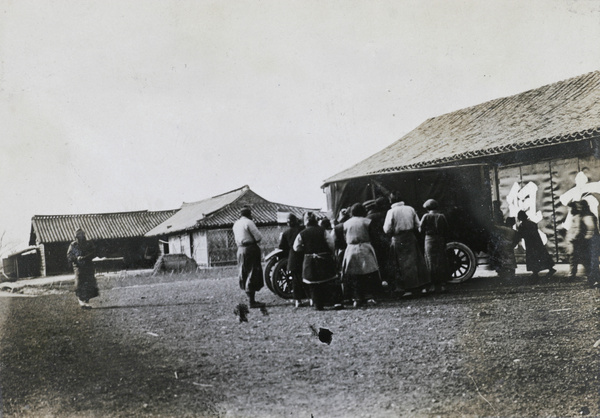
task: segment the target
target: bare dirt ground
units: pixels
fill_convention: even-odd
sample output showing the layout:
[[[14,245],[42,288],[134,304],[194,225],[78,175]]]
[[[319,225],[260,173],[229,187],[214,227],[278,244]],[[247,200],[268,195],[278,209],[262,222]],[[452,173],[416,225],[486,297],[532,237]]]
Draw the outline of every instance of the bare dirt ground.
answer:
[[[0,297],[0,384],[3,416],[9,417],[34,416],[81,417],[127,416],[268,417],[446,417],[506,416],[547,417],[600,416],[600,348],[593,345],[600,337],[600,292],[587,286],[584,280],[567,281],[563,269],[549,281],[532,282],[525,273],[510,282],[487,275],[452,288],[449,294],[382,301],[373,308],[317,311],[307,308],[296,309],[264,288],[257,298],[268,303],[267,315],[251,309],[247,322],[240,322],[233,312],[236,305],[246,301],[231,270],[197,275],[171,275],[151,277],[148,273],[100,276],[101,296],[93,301],[95,309],[83,312],[77,305],[70,287],[23,290],[36,297]],[[308,326],[323,327],[333,331],[332,344],[321,343]]]

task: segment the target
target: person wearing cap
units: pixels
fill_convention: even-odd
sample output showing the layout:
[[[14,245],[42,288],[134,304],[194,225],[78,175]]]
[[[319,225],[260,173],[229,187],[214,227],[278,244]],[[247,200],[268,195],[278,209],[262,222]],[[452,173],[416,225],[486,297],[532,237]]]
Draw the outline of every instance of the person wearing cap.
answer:
[[[420,232],[425,236],[424,245],[424,255],[426,264],[431,280],[436,292],[446,292],[446,284],[450,277],[448,261],[446,250],[446,243],[449,233],[449,226],[445,215],[439,211],[439,205],[437,201],[433,199],[428,199],[422,207],[428,211],[422,218],[420,222]]]
[[[89,304],[89,300],[100,295],[95,276],[95,269],[92,261],[96,253],[94,243],[86,239],[86,235],[83,229],[78,228],[75,233],[75,239],[70,245],[67,252],[67,260],[72,263],[75,276],[75,293],[78,299],[79,304],[82,309],[90,309],[93,307]]]
[[[390,261],[394,267],[395,285],[395,292],[401,294],[406,290],[413,292],[423,290],[430,282],[426,266],[418,244],[416,234],[420,226],[420,222],[413,207],[405,204],[398,192],[393,192],[390,196],[391,209],[386,214],[383,229],[391,238],[390,255]]]
[[[288,253],[288,261],[287,268],[292,276],[292,289],[295,307],[299,307],[302,306],[302,300],[306,298],[304,287],[302,281],[302,260],[303,254],[296,252],[293,248],[294,241],[303,228],[300,224],[299,220],[294,214],[290,213],[287,218],[287,223],[288,227],[282,234],[280,239],[279,248],[280,249]]]
[[[238,275],[240,288],[245,291],[250,303],[250,308],[261,308],[265,306],[264,303],[255,301],[255,293],[262,289],[264,283],[262,266],[261,261],[261,251],[259,246],[262,236],[252,219],[251,211],[249,207],[244,207],[240,213],[240,218],[233,224],[233,231],[236,244],[238,248],[237,252],[237,256],[239,271]]]

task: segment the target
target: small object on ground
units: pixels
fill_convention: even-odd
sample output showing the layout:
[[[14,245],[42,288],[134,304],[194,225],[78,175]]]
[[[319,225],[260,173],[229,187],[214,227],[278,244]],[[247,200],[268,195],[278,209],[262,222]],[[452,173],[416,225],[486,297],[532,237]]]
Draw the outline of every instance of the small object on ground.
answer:
[[[204,387],[211,387],[214,385],[210,384],[204,384],[196,382],[192,382],[192,384],[197,386]]]
[[[332,341],[332,337],[333,333],[328,329],[324,328],[319,328],[318,332],[315,327],[313,325],[309,325],[310,328],[314,335],[318,337],[320,341],[329,345]]]
[[[78,302],[81,308],[85,310],[92,309],[92,306],[86,301],[84,301],[80,299],[78,299]]]
[[[155,333],[151,332],[147,332],[147,334],[155,337],[158,337],[159,335]]]
[[[490,313],[486,311],[482,311],[480,312],[476,315],[480,317],[487,316],[491,316],[491,313]]]
[[[585,406],[581,408],[579,412],[580,415],[589,415],[590,413],[589,407]]]
[[[600,347],[600,339],[596,341],[593,346],[595,348]]]
[[[244,304],[238,304],[234,310],[234,314],[239,317],[238,318],[240,323],[243,322],[248,322],[247,316],[249,312],[248,306]]]

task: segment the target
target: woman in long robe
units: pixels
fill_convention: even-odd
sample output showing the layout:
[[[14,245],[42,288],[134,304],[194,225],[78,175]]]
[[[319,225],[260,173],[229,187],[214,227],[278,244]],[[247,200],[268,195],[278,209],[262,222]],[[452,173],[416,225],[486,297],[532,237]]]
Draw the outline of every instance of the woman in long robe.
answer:
[[[72,263],[75,276],[75,284],[76,288],[75,293],[82,309],[91,309],[91,305],[89,304],[89,300],[95,297],[99,296],[99,292],[95,275],[95,269],[92,261],[95,256],[95,248],[94,244],[86,239],[85,232],[79,228],[76,232],[75,239],[70,245],[67,252],[67,259]]]
[[[338,277],[333,256],[333,238],[323,228],[319,227],[315,215],[311,212],[307,212],[304,217],[304,221],[306,228],[297,235],[293,247],[294,251],[304,253],[302,273],[303,282],[307,285],[310,293],[314,308],[317,310],[322,310],[326,302],[333,297],[336,309],[342,306],[338,296],[333,288],[334,282]]]
[[[379,280],[378,265],[375,251],[371,243],[370,228],[371,220],[366,218],[367,212],[362,204],[358,203],[351,207],[351,218],[345,222],[343,227],[345,239],[347,246],[344,256],[343,263],[343,271],[345,276],[347,276],[352,284],[352,288],[354,307],[358,307],[363,305],[366,299],[366,295],[369,290],[373,293]]]
[[[390,210],[388,210],[384,224],[384,232],[391,236],[390,255],[390,261],[394,267],[394,271],[396,280],[395,291],[398,294],[404,294],[405,290],[413,292],[421,292],[430,282],[430,280],[426,265],[415,233],[418,232],[420,222],[415,211],[411,206],[405,205],[400,196],[397,192],[393,192],[390,198],[392,205]]]
[[[537,278],[540,271],[548,269],[547,279],[557,271],[553,268],[554,262],[545,247],[540,236],[537,224],[530,220],[525,211],[519,211],[517,217],[519,222],[517,229],[520,236],[525,242],[526,258],[526,266],[527,270],[532,272],[532,277]]]

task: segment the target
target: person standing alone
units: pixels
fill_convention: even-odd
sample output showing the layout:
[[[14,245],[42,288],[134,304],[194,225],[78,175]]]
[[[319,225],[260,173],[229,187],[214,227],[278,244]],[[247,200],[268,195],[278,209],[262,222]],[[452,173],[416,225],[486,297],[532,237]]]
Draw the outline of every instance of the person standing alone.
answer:
[[[78,299],[79,304],[82,309],[90,309],[93,307],[89,304],[89,300],[100,295],[95,276],[95,269],[92,261],[96,253],[94,243],[86,239],[85,232],[79,227],[75,233],[75,239],[70,245],[67,252],[67,260],[72,263],[75,276],[75,284],[76,288],[75,293]]]
[[[250,208],[244,207],[240,213],[241,217],[233,224],[233,231],[236,244],[238,248],[237,252],[237,256],[239,271],[239,284],[241,289],[245,291],[248,297],[251,308],[262,308],[266,304],[255,301],[255,293],[263,288],[263,273],[261,261],[261,251],[259,246],[262,236],[252,219]]]

